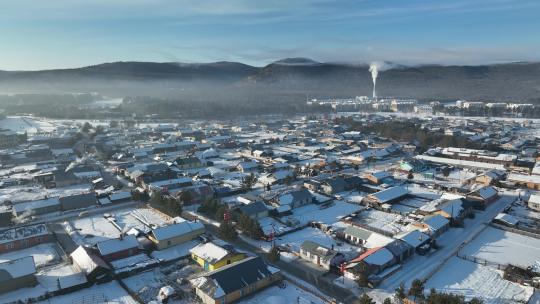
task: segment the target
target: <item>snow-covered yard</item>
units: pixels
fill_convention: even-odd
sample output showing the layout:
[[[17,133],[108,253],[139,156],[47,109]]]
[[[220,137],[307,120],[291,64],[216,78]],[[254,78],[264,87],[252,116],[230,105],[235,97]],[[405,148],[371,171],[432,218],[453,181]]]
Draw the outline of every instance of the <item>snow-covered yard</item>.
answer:
[[[336,200],[328,207],[324,207],[320,205],[311,204],[294,209],[292,210],[293,215],[291,216],[300,221],[301,224],[306,224],[312,221],[317,222],[321,222],[325,224],[330,225],[338,221],[342,218],[353,213],[361,210],[366,208],[360,205],[347,203],[343,201]]]
[[[149,232],[151,225],[157,226],[161,226],[165,225],[171,221],[167,216],[153,209],[149,208],[129,208],[116,211],[112,212],[113,217],[115,222],[121,227],[127,230],[131,228],[136,228],[144,232]]]
[[[104,303],[127,304],[137,304],[138,302],[131,297],[126,290],[123,289],[118,282],[114,281],[107,283],[98,285],[94,285],[90,288],[86,288],[76,292],[61,296],[54,297],[48,300],[37,303],[44,304],[62,304],[85,303]]]
[[[322,304],[326,303],[325,301],[313,294],[297,287],[288,281],[284,281],[286,287],[282,288],[278,286],[271,286],[257,293],[238,302],[238,304],[290,304],[299,303]]]
[[[479,236],[465,246],[460,252],[460,254],[474,257],[486,260],[493,263],[504,264],[511,264],[526,267],[534,265],[540,262],[540,239],[538,239],[491,227],[487,227]]]
[[[307,227],[295,232],[276,238],[276,245],[279,245],[290,248],[293,252],[299,252],[301,244],[305,241],[308,240],[318,243],[323,246],[330,248],[334,247],[334,250],[342,252],[356,252],[360,250],[359,248],[342,242],[339,247],[338,242],[330,236],[315,228],[311,227]],[[270,251],[273,242],[259,241],[253,240],[244,236],[240,236],[246,241],[260,248],[265,251]]]
[[[60,259],[59,255],[54,244],[50,243],[44,243],[28,248],[12,252],[5,253],[0,255],[0,262],[8,261],[17,259],[29,256],[33,256],[37,268],[38,268],[58,262]]]
[[[178,259],[190,255],[189,250],[200,244],[200,240],[192,240],[172,247],[161,250],[157,250],[153,251],[150,255],[151,257],[160,261],[169,261]]]
[[[531,296],[534,290],[532,287],[526,287],[503,279],[501,273],[493,268],[481,265],[455,257],[453,257],[432,277],[427,281],[425,286],[427,291],[431,288],[441,291],[465,295],[468,300],[475,297],[481,298],[487,303],[526,303]]]
[[[407,226],[410,221],[405,218],[404,216],[396,214],[381,211],[373,209],[365,210],[361,212],[355,222],[377,229],[393,234],[396,234],[407,231]]]
[[[99,242],[111,239],[119,238],[120,234],[120,230],[115,226],[101,214],[97,214],[89,217],[75,219],[70,222],[65,222],[64,225],[67,231],[75,242],[80,245],[93,245]]]

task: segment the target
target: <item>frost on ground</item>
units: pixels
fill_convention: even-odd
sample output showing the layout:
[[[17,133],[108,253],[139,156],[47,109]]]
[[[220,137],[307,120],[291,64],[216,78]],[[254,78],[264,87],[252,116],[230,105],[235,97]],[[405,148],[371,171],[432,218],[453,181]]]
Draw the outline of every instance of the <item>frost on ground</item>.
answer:
[[[452,257],[436,274],[427,281],[425,287],[426,291],[433,288],[439,291],[464,295],[467,299],[471,299],[475,297],[481,298],[487,303],[526,303],[531,296],[534,290],[532,287],[522,286],[512,282],[503,279],[501,272],[488,266],[484,266],[456,257]]]
[[[504,265],[509,264],[525,267],[536,265],[540,258],[540,240],[538,239],[491,227],[487,227],[480,235],[467,245],[460,251],[460,255],[465,255],[485,260],[491,263],[496,263]]]
[[[28,256],[33,256],[37,268],[52,264],[60,260],[60,258],[54,244],[50,243],[46,243],[24,249],[7,253],[0,254],[0,262],[18,259]]]

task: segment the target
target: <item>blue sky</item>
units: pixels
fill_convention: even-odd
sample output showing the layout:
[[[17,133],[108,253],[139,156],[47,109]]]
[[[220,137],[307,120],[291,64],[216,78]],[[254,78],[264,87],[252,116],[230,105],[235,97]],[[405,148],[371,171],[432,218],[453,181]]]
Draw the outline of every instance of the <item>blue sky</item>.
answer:
[[[403,64],[478,64],[517,61],[540,61],[540,0],[474,0],[431,1],[423,0],[282,0],[79,0],[7,0],[0,0],[0,70],[29,70],[74,67],[114,61],[172,61],[187,62],[238,61],[260,66],[284,57],[307,57],[322,61],[352,62],[390,61]]]

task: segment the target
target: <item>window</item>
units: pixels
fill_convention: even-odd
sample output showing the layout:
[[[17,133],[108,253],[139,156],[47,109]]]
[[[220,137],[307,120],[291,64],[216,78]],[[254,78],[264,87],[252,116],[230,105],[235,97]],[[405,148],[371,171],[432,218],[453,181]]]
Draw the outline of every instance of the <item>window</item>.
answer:
[[[171,245],[171,241],[169,241],[171,240],[167,241],[167,245],[170,246]]]

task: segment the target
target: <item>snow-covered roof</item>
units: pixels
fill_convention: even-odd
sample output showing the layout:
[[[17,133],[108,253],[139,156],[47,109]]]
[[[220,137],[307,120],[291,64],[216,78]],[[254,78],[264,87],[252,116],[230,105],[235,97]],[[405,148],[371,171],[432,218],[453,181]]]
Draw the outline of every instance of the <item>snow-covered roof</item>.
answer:
[[[169,239],[183,235],[191,232],[196,230],[203,229],[204,231],[204,225],[199,222],[193,222],[186,221],[179,223],[165,226],[154,229],[152,232],[157,241],[161,241]]]
[[[478,190],[479,195],[484,199],[488,199],[498,194],[497,190],[493,187],[491,186],[487,186]]]
[[[45,224],[39,224],[35,225],[28,226],[15,228],[0,232],[0,244],[4,244],[18,240],[21,240],[37,236],[47,235],[49,232]]]
[[[370,195],[372,197],[376,199],[381,203],[385,203],[401,197],[406,195],[410,192],[404,187],[399,186],[395,187],[392,187],[378,192]]]
[[[36,273],[36,269],[33,256],[25,257],[0,263],[0,282],[7,282],[13,279],[19,278],[30,275]]]
[[[430,239],[430,236],[418,230],[414,230],[397,236],[395,237],[404,241],[411,246],[415,248],[423,244]]]
[[[44,208],[57,205],[58,206],[60,206],[60,202],[58,198],[54,197],[55,198],[51,198],[40,200],[32,201],[21,203],[14,204],[13,207],[12,207],[16,214],[22,213],[22,212],[40,208]]]
[[[226,249],[211,242],[207,242],[209,243],[200,244],[190,250],[191,253],[206,261],[210,263],[214,263],[226,257],[230,252],[230,251]]]
[[[110,254],[133,248],[138,248],[139,244],[135,236],[131,235],[127,235],[120,239],[113,239],[105,241],[100,242],[96,244],[99,251],[101,255],[106,255]]]
[[[394,257],[390,250],[386,249],[387,248],[382,247],[369,255],[363,259],[363,261],[369,264],[382,266],[390,262],[391,262]]]
[[[109,194],[109,199],[112,201],[126,199],[131,198],[131,193],[128,191],[121,191],[119,192],[114,193],[110,195]]]
[[[440,215],[436,215],[431,217],[424,219],[424,224],[426,224],[432,231],[436,231],[440,229],[449,224],[449,220],[444,217]]]
[[[505,213],[499,213],[495,218],[495,219],[510,225],[513,226],[517,225],[519,222],[519,220],[513,216]]]

